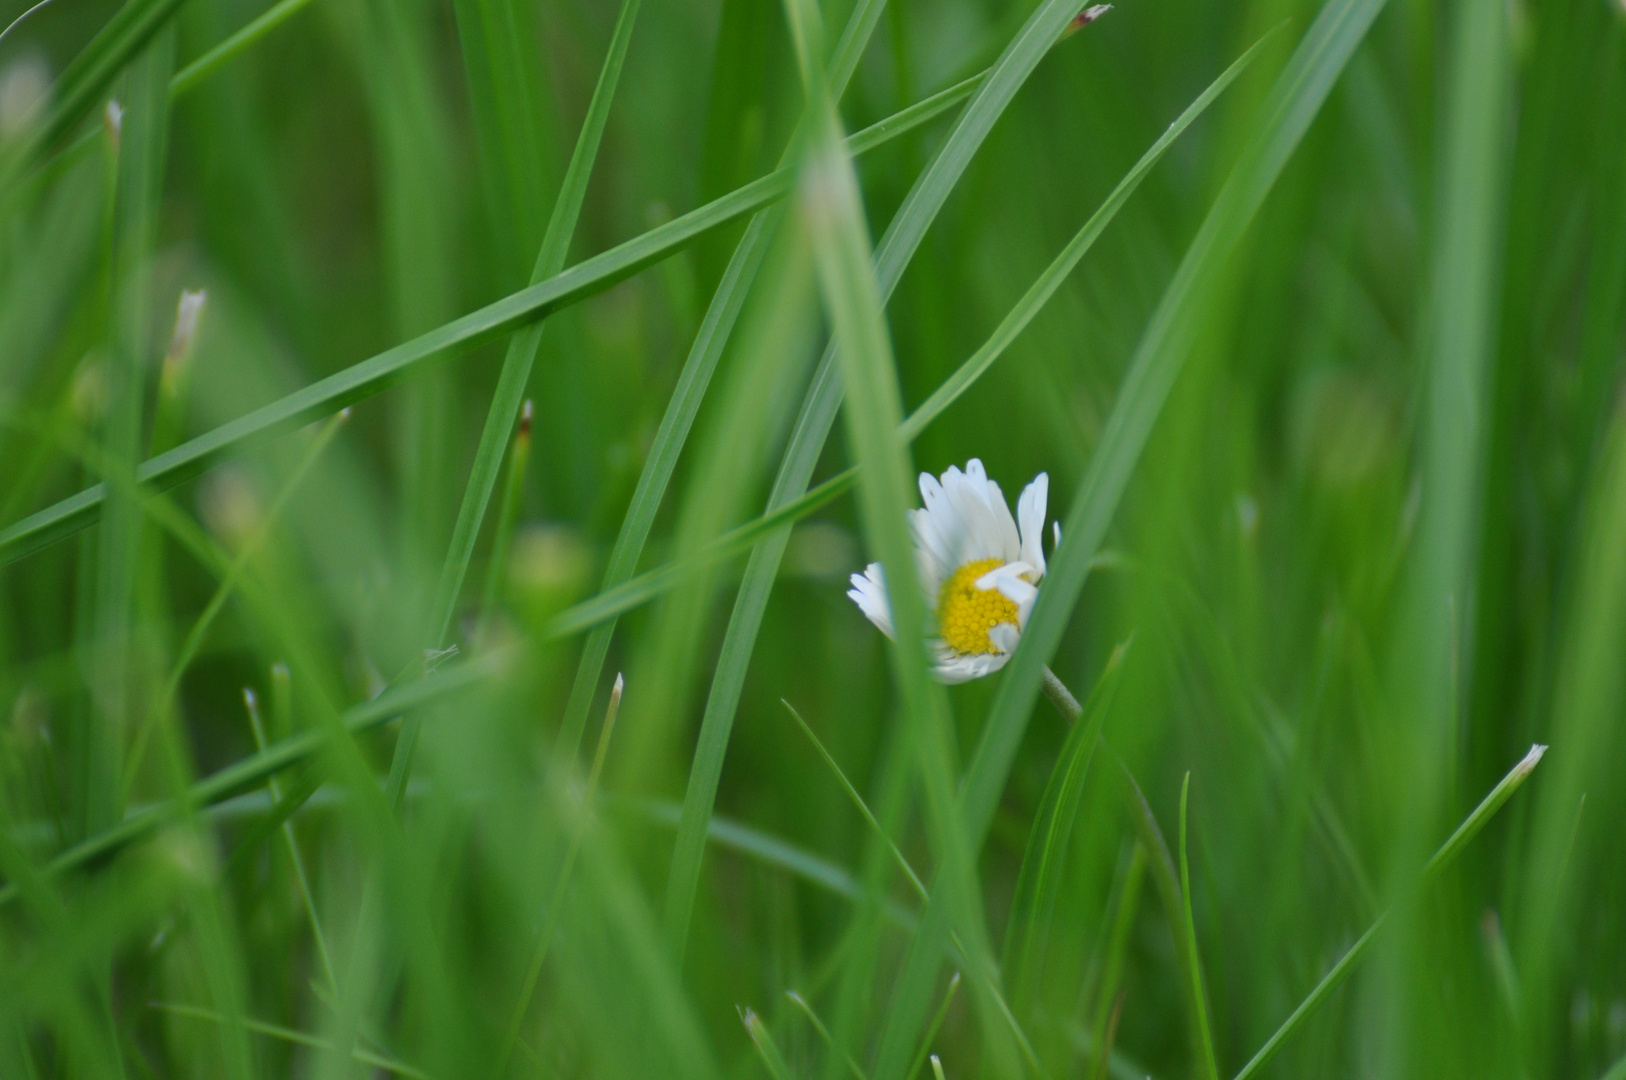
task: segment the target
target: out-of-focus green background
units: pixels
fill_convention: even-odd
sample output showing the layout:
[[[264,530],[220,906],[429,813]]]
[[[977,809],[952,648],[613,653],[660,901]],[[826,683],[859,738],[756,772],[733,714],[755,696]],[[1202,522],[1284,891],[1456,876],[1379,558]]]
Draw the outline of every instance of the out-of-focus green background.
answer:
[[[1615,0],[1388,0],[1345,63],[1302,44],[1330,31],[1315,0],[1121,4],[1047,51],[956,180],[884,310],[905,410],[916,407],[977,349],[1163,130],[1246,49],[1267,38],[1250,65],[1180,137],[999,362],[912,442],[914,467],[935,473],[978,457],[1011,498],[1041,470],[1059,519],[1112,439],[1122,380],[1204,226],[1243,226],[1224,190],[1300,107],[1313,117],[1234,251],[1208,262],[1199,301],[1173,306],[1181,366],[1049,665],[1080,699],[1103,684],[1105,740],[1060,815],[1044,801],[1070,730],[1045,698],[1032,707],[973,873],[986,956],[964,926],[940,964],[910,975],[921,898],[782,701],[802,716],[929,886],[942,855],[886,643],[843,593],[875,551],[851,495],[824,506],[791,533],[722,743],[698,735],[720,654],[747,561],[737,554],[627,614],[615,629],[579,753],[554,755],[585,634],[550,634],[558,613],[596,594],[697,335],[746,225],[739,217],[620,283],[549,314],[524,394],[534,405],[528,462],[510,499],[508,451],[445,637],[433,633],[436,590],[510,337],[501,334],[353,403],[349,419],[265,438],[161,495],[116,486],[130,467],[526,286],[618,20],[608,0],[312,0],[190,80],[183,69],[273,8],[260,0],[187,0],[42,144],[56,81],[121,7],[109,0],[54,0],[0,43],[0,528],[113,476],[103,520],[0,569],[0,1077],[681,1076],[914,1077],[929,1046],[949,1077],[1235,1076],[1383,911],[1399,904],[1346,983],[1291,1029],[1266,1077],[1626,1078],[1626,52],[1626,8]],[[805,107],[787,15],[778,0],[646,0],[637,15],[564,266],[641,235],[774,169]],[[820,304],[807,218],[793,197],[678,459],[638,567],[659,568],[762,511],[830,322]],[[999,61],[1038,6],[1031,0],[889,0],[839,105],[848,132],[880,120]],[[198,805],[177,800],[190,784],[256,754],[245,687],[271,744],[325,731],[388,685],[417,685],[427,647],[451,645],[433,677],[497,656],[500,672],[412,712],[423,731],[398,811],[374,789],[400,754],[395,721]],[[1215,1071],[1205,1062],[1179,920],[1138,848],[1119,763],[1137,779],[1177,862],[1183,834]],[[880,237],[951,131],[959,107],[855,159],[870,235]],[[724,756],[692,913],[672,941],[674,834],[698,742]],[[1552,746],[1541,765],[1451,865],[1414,893],[1419,865],[1535,742]],[[1009,671],[948,691],[959,770],[969,768]],[[588,778],[615,672],[627,689],[600,775]],[[50,860],[133,819],[132,837],[56,873]],[[1049,836],[1051,910],[1034,915],[1022,890]],[[182,290],[208,295],[191,344],[169,344]],[[853,464],[839,418],[814,480]],[[825,0],[819,15],[833,45],[854,4]],[[1350,26],[1375,4],[1331,0]],[[1333,79],[1323,101],[1291,80]],[[760,1016],[758,1051],[736,1007]]]

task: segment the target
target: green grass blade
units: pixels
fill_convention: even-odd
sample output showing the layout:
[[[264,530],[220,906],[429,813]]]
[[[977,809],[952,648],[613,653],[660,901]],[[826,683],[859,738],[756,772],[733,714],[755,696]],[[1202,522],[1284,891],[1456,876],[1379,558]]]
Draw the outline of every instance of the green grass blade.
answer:
[[[524,484],[532,443],[533,406],[528,399],[522,408],[519,429],[514,438],[509,457],[509,466],[503,499],[495,529],[480,611],[477,638],[481,638],[495,611],[504,578],[509,546],[523,500]]]
[[[672,544],[678,552],[704,551],[725,525],[747,514],[752,491],[760,490],[775,435],[787,428],[809,366],[817,353],[818,304],[807,253],[807,237],[800,229],[782,229],[758,290],[750,320],[738,334],[737,359],[714,410],[718,419],[694,455],[692,480],[680,506]],[[653,772],[657,760],[676,755],[678,704],[691,700],[704,624],[713,594],[711,574],[690,574],[657,611],[649,639],[651,704],[658,703],[640,726],[645,735],[623,778],[634,786]],[[703,809],[686,797],[686,820],[680,825],[669,874],[662,921],[674,958],[683,956],[704,844]],[[722,768],[724,747],[701,732],[690,767],[691,786],[713,791]]]
[[[1181,931],[1186,941],[1184,955],[1187,966],[1185,976],[1189,984],[1188,992],[1194,1004],[1196,1015],[1196,1035],[1201,1054],[1200,1062],[1203,1075],[1210,1080],[1218,1080],[1219,1076],[1207,1011],[1206,995],[1192,909],[1188,851],[1187,805],[1190,773],[1187,772],[1182,783],[1180,805],[1179,855],[1182,908]]]
[[[988,340],[923,402],[901,427],[901,437],[911,441],[988,370],[1037,315],[1172,144],[1254,60],[1276,31],[1262,37],[1206,88],[1154,142],[1006,316]]]
[[[609,592],[627,582],[634,574],[672,474],[711,379],[778,226],[780,213],[754,215],[730,258],[701,323],[644,464],[606,567],[602,591]],[[556,760],[569,760],[576,752],[614,630],[613,620],[593,630],[584,646],[554,750]],[[832,67],[831,84],[837,97],[848,82],[875,25],[884,0],[863,0],[853,9]],[[946,109],[972,90],[963,84],[931,97],[866,130],[878,138],[889,138]],[[795,143],[782,154],[781,169],[790,165]]]
[[[741,1020],[747,1031],[763,1063],[773,1080],[794,1080],[794,1075],[790,1070],[772,1037],[755,1012],[747,1008],[740,1011]]]
[[[265,783],[268,777],[315,757],[334,741],[334,734],[322,727],[308,728],[192,784],[182,798],[130,813],[122,822],[79,843],[52,860],[44,870],[52,876],[77,868],[146,836],[194,808],[205,807]],[[506,654],[494,653],[480,659],[443,666],[432,675],[393,687],[374,699],[347,710],[340,719],[343,731],[355,735],[376,729],[407,712],[435,700],[456,693],[499,673],[507,659]],[[0,890],[0,905],[15,898],[17,890],[13,883]]]
[[[1027,32],[984,77],[925,173],[917,180],[881,241],[875,257],[875,278],[882,304],[891,294],[926,230],[998,116],[1055,39],[1043,19],[1054,21],[1059,35],[1061,3],[1047,4],[1035,18],[1042,24],[1040,30]],[[788,530],[769,536],[753,550],[728,625],[702,721],[701,740],[720,756],[728,741],[747,668],[788,537]],[[825,353],[796,425],[769,498],[768,514],[785,509],[804,495],[842,399],[843,387],[833,347]],[[685,797],[701,820],[715,798],[715,786],[691,786]],[[914,987],[916,1004],[924,1011],[929,979]],[[894,1057],[908,1051],[901,1044]]]
[[[1128,645],[1127,641],[1114,651],[1083,708],[1082,721],[1074,723],[1051,771],[1018,873],[1001,966],[1018,1004],[1024,1003],[1036,983],[1048,940],[1050,923],[1061,884],[1061,864],[1071,836],[1085,782],[1100,733],[1116,694]]]
[[[501,337],[553,311],[596,295],[686,246],[699,236],[783,198],[791,185],[792,171],[782,169],[543,281],[341,371],[193,439],[139,466],[138,482],[161,488],[177,485],[268,438],[324,417],[397,384],[430,365]],[[91,524],[99,517],[106,497],[106,487],[97,484],[0,531],[0,566],[13,562]],[[890,127],[884,138],[859,132],[850,142],[857,153],[898,137],[951,107],[959,98],[935,101],[932,109],[915,111],[911,128]]]
[[[331,1049],[335,1048],[330,1040],[276,1024],[247,1018],[240,1021],[249,1030],[262,1035],[306,1046]],[[413,1080],[432,1080],[430,1075],[395,1058],[369,1051],[358,1045],[352,1049],[352,1057],[356,1062],[388,1071]],[[150,1007],[178,1015],[224,1024],[226,1018],[216,1011],[195,1006],[171,1002],[153,1002]]]
[[[518,284],[544,235],[542,203],[536,194],[545,188],[544,153],[536,109],[537,79],[523,42],[534,40],[535,32],[527,6],[510,0],[455,0],[454,7],[478,145],[492,238],[508,285]],[[611,40],[610,55],[625,54],[619,19]],[[590,103],[578,145],[595,123],[596,104]]]
[[[872,259],[855,171],[839,139],[839,121],[817,65],[816,15],[804,0],[787,2],[814,127],[797,201],[811,236],[819,282],[831,320],[841,374],[848,388],[845,405],[849,446],[864,475],[858,492],[865,535],[888,572],[890,605],[897,636],[892,643],[893,669],[909,730],[904,742],[920,756],[929,826],[945,891],[939,900],[962,937],[972,965],[990,967],[979,889],[954,800],[955,752],[946,691],[929,675],[926,651],[926,608],[915,574],[915,555],[906,512],[912,503],[913,471],[907,447],[895,434],[903,419],[901,394],[883,311],[883,294]],[[877,1080],[900,1074],[919,1028],[910,1015],[901,1054],[887,1055],[885,1042],[876,1067]],[[1002,1029],[992,1023],[985,1003],[982,1026],[995,1069],[1013,1067]],[[987,85],[999,83],[1002,72],[996,68]],[[903,1000],[922,996],[909,987]]]
[[[173,33],[166,30],[154,36],[132,68],[120,143],[115,220],[112,360],[109,365],[109,408],[103,436],[105,459],[118,481],[97,546],[94,681],[91,687],[93,724],[83,751],[84,828],[88,832],[108,828],[122,816],[122,757],[130,732],[126,731],[136,679],[132,632],[141,526],[140,498],[130,480],[141,457],[151,323],[148,291],[162,195],[168,127],[167,83],[173,58]]]
[[[313,0],[280,0],[235,33],[175,74],[168,86],[171,103],[196,89],[220,70],[313,2]]]
[[[1206,292],[1224,271],[1228,258],[1382,5],[1383,0],[1329,0],[1273,86],[1263,112],[1263,127],[1230,175],[1162,297],[1138,345],[1085,476],[1070,503],[1061,544],[1047,568],[1046,581],[1015,656],[1007,666],[962,788],[967,822],[974,839],[984,836],[1039,688],[1044,666],[1058,645],[1083,586],[1089,564],[1098,551],[1152,427],[1190,347],[1190,337]]]
[[[1251,1080],[1264,1069],[1284,1045],[1347,978],[1396,909],[1391,908],[1380,915],[1237,1074],[1233,1080]],[[1415,892],[1446,868],[1526,780],[1548,748],[1537,745],[1501,779],[1434,854],[1411,890]]]
[[[961,972],[955,972],[950,978],[941,1003],[924,1033],[918,1054],[904,1074],[910,1080],[919,1075],[926,1062],[931,1049],[954,1000],[962,979]]]
[[[498,1057],[494,1075],[503,1075],[511,1057],[555,933],[587,827],[585,820],[575,824],[522,984]],[[618,675],[610,700],[581,801],[583,811],[593,805],[619,711],[623,687],[623,679]]]
[[[438,648],[444,645],[467,568],[520,406],[541,339],[543,324],[539,319],[516,334],[510,342],[461,504],[438,587],[429,645]],[[623,0],[606,57],[532,272],[532,286],[557,275],[565,262],[622,70],[641,0]]]
[[[121,7],[63,71],[52,90],[52,108],[40,122],[32,126],[20,144],[11,149],[0,172],[0,191],[6,190],[41,152],[55,143],[97,106],[99,96],[168,22],[181,0],[132,0]]]
[[[511,339],[484,426],[441,571],[428,632],[429,648],[438,649],[445,645],[466,573],[541,340],[544,323],[539,319],[522,328]],[[556,276],[566,258],[619,79],[639,7],[639,0],[623,0],[611,44],[532,272],[533,284]],[[407,716],[390,767],[389,792],[397,807],[404,795],[422,722],[420,716]]]

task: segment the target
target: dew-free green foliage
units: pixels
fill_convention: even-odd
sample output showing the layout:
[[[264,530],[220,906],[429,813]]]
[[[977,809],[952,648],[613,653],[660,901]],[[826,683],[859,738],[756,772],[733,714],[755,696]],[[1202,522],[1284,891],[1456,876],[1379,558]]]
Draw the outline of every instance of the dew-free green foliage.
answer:
[[[1626,1077],[1626,679],[1626,9],[1616,0],[1267,0],[1175,6],[1129,0],[1080,27],[1073,0],[55,0],[0,39],[0,1077],[942,1078]],[[933,683],[920,642],[938,600],[912,589],[914,477],[976,456],[1011,497],[1042,470],[1062,532],[1020,647],[1003,671],[962,687]],[[890,568],[899,640],[889,643],[842,594],[869,560]],[[182,291],[208,291],[194,333],[177,314]]]

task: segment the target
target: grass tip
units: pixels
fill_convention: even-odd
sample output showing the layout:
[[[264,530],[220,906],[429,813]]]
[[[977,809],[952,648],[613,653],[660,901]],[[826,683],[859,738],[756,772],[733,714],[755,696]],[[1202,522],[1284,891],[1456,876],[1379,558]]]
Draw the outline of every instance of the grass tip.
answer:
[[[1063,40],[1095,21],[1112,9],[1113,4],[1097,4],[1084,9],[1070,21],[1061,36]]]
[[[531,399],[527,399],[523,402],[518,435],[522,438],[528,438],[531,432],[533,417],[533,403]]]
[[[1514,769],[1521,778],[1528,775],[1540,761],[1548,748],[1547,744],[1534,743],[1526,755]]]
[[[934,1053],[930,1055],[930,1061],[936,1080],[944,1080],[944,1072],[939,1056]]]

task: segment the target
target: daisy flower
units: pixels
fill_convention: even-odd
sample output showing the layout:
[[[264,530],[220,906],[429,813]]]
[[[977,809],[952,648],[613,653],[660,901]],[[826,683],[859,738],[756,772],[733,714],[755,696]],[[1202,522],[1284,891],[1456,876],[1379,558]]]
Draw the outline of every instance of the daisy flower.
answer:
[[[918,482],[925,507],[910,512],[922,589],[934,612],[932,647],[935,675],[944,683],[959,683],[986,676],[1004,666],[1019,641],[1046,569],[1041,545],[1046,515],[1048,476],[1042,472],[1022,491],[1014,520],[999,485],[987,477],[980,459],[971,459],[963,472],[952,465],[939,479],[922,472]],[[872,562],[863,574],[852,574],[850,596],[870,621],[890,637],[894,632],[882,565]]]

